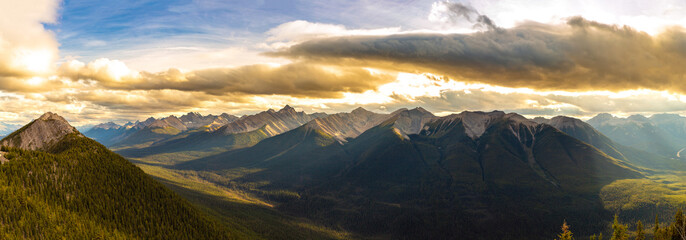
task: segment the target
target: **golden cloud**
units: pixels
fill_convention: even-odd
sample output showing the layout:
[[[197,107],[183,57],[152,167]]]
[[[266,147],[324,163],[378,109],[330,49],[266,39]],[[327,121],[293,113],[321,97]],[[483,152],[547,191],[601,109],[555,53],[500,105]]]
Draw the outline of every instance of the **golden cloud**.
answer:
[[[580,17],[572,17],[563,25],[552,25],[530,22],[522,24],[514,28],[468,34],[406,34],[383,36],[338,37],[307,41],[278,52],[267,53],[271,56],[280,56],[298,60],[311,62],[382,68],[408,72],[431,72],[467,82],[478,82],[511,87],[526,87],[541,90],[561,90],[565,91],[651,89],[686,93],[686,33],[683,28],[674,27],[655,36],[624,26],[608,25],[586,20]]]
[[[374,89],[380,85],[393,81],[395,76],[387,74],[374,73],[359,67],[331,66],[317,64],[295,63],[280,66],[260,65],[251,65],[234,68],[218,68],[199,70],[184,73],[177,69],[154,73],[132,71],[121,62],[115,60],[99,59],[91,63],[86,64],[74,61],[63,64],[59,70],[59,75],[77,80],[93,81],[107,89],[130,90],[176,90],[194,92],[202,92],[214,95],[239,94],[272,95],[287,95],[303,97],[324,97],[331,98],[340,97],[343,92],[361,92]]]

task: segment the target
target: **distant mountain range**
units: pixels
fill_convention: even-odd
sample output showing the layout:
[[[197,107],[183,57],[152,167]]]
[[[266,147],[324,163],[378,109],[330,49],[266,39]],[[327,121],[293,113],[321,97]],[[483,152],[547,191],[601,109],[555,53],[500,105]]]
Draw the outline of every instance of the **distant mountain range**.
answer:
[[[18,129],[22,126],[21,125],[11,124],[6,124],[0,123],[0,137],[9,135],[9,134]]]
[[[285,132],[307,124],[320,125],[320,130],[327,132],[343,143],[349,138],[353,138],[396,113],[382,114],[371,112],[359,107],[349,113],[326,114],[322,113],[309,114],[295,111],[292,107],[287,106],[280,110],[270,110],[251,115],[239,117],[227,114],[202,116],[198,113],[189,113],[180,117],[171,116],[159,119],[149,118],[144,121],[130,122],[122,126],[111,122],[99,124],[88,130],[84,134],[112,148],[145,155],[174,151],[217,149],[230,149],[253,145],[262,140]],[[655,114],[649,118],[639,115],[634,115],[627,118],[620,118],[607,114],[600,114],[587,121],[589,129],[582,131],[592,133],[589,137],[596,138],[592,141],[605,142],[610,139],[616,144],[669,158],[673,157],[686,148],[686,118],[676,114]],[[562,124],[584,124],[581,120],[561,116],[551,119],[536,118],[531,120],[552,125],[564,131]],[[415,124],[412,133],[416,133],[426,122],[410,123]],[[424,114],[433,115],[424,109],[416,108]],[[617,153],[611,156],[618,157]],[[604,146],[612,148],[617,146]]]
[[[592,126],[615,141],[623,145],[646,151],[668,157],[676,157],[677,153],[686,147],[686,117],[674,114],[657,114],[647,118],[641,115],[633,115],[627,118],[621,118],[615,117],[609,114],[600,114],[587,121]]]
[[[157,119],[151,117],[143,121],[129,122],[123,125],[119,125],[112,122],[104,123],[96,125],[87,131],[86,135],[108,146],[122,146],[146,144],[162,140],[186,131],[193,130],[214,130],[238,119],[237,117],[227,114],[202,116],[201,114],[191,112],[178,118],[173,116]]]

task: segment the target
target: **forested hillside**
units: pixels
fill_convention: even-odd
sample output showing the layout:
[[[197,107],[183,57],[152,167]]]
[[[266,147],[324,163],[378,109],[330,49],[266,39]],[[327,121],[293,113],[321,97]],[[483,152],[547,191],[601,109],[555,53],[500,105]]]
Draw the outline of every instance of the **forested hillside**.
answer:
[[[217,221],[202,213],[176,194],[151,178],[133,164],[93,140],[74,132],[64,136],[58,141],[46,146],[40,151],[3,146],[0,154],[8,160],[0,166],[0,235],[4,239],[183,239],[226,239],[239,237]],[[45,124],[51,124],[56,120],[46,120]],[[21,130],[31,129],[30,126]]]

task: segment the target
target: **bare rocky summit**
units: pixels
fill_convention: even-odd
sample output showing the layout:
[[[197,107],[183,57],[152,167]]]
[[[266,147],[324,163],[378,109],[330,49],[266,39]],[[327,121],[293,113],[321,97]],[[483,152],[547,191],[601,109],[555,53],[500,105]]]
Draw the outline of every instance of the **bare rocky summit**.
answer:
[[[346,142],[348,138],[355,138],[365,131],[377,125],[387,119],[390,115],[386,114],[382,114],[374,113],[360,107],[354,110],[350,113],[340,113],[332,114],[322,118],[316,118],[304,125],[308,128],[319,130],[333,137],[340,142]]]
[[[0,141],[0,146],[14,147],[29,150],[44,150],[60,140],[65,136],[69,134],[76,133],[81,136],[83,136],[61,116],[50,112],[49,111],[25,126],[9,135]]]
[[[216,132],[226,135],[256,130],[263,127],[269,136],[274,136],[299,127],[316,118],[322,115],[308,114],[302,112],[298,112],[293,108],[287,105],[283,109],[276,111],[271,109],[254,115],[244,116],[217,129]]]

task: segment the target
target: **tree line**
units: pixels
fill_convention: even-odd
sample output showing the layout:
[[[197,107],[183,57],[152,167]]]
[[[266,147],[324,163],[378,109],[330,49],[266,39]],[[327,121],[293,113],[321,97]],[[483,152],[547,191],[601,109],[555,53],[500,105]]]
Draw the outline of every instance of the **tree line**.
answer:
[[[686,240],[686,218],[685,218],[682,210],[680,208],[676,213],[672,222],[665,224],[661,224],[656,216],[654,225],[652,229],[652,240]],[[616,214],[612,226],[612,234],[609,239],[612,240],[645,240],[647,235],[646,229],[640,220],[635,223],[635,230],[633,233],[629,232],[629,225],[620,223]],[[561,227],[561,231],[555,240],[573,240],[574,238],[570,227],[565,220]],[[604,240],[603,233],[590,235],[590,240]]]

